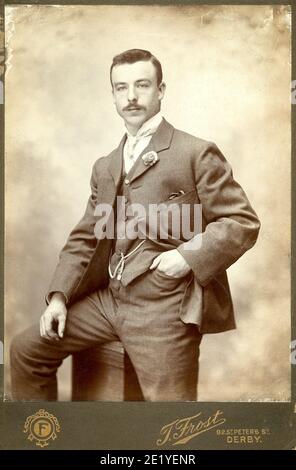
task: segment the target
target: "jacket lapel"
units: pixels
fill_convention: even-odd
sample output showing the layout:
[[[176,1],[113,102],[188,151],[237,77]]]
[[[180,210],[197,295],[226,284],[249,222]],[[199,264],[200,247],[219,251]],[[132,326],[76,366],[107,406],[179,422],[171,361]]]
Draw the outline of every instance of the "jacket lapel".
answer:
[[[107,204],[110,206],[114,207],[116,197],[121,180],[123,161],[122,155],[123,151],[123,147],[127,136],[124,136],[121,141],[119,145],[110,155],[110,161],[108,167],[109,177],[103,179],[103,184],[100,188],[100,194],[98,198],[98,204]],[[110,212],[110,216],[107,221],[104,225],[103,230],[107,226],[109,222],[109,218],[112,216]],[[98,239],[98,246],[101,241],[102,240]]]
[[[112,176],[114,181],[115,187],[114,189],[116,189],[120,182],[121,177],[123,168],[123,149],[126,139],[126,135],[124,135],[117,149],[114,150],[111,155],[111,160],[108,168]]]
[[[137,178],[143,174],[152,167],[144,164],[142,157],[145,154],[150,151],[155,151],[160,159],[159,153],[164,150],[169,149],[173,135],[174,130],[173,126],[168,123],[164,118],[163,120],[155,133],[152,138],[149,144],[143,151],[138,158],[136,163],[135,170],[130,178],[130,182],[134,181]],[[157,160],[155,164],[156,166],[158,161]]]
[[[145,165],[142,159],[143,155],[150,151],[155,151],[160,159],[160,152],[169,148],[172,140],[174,129],[164,118],[159,127],[153,136],[148,146],[143,151],[138,158],[136,163],[132,169],[131,173],[130,182],[133,181],[151,168],[149,165]],[[110,201],[114,199],[120,182],[123,169],[123,149],[126,139],[126,135],[124,135],[117,149],[114,150],[111,155],[111,160],[109,166],[109,171],[111,174],[115,185],[104,189],[108,192],[104,195],[104,200],[108,200]]]

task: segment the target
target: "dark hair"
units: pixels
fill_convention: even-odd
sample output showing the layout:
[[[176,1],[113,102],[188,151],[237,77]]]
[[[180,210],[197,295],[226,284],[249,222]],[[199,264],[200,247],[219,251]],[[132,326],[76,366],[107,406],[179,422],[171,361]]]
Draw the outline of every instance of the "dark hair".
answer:
[[[112,85],[112,71],[115,66],[124,64],[129,63],[127,64],[132,64],[139,61],[151,61],[156,69],[157,80],[157,84],[160,85],[162,81],[163,77],[161,64],[158,59],[147,50],[137,49],[130,49],[119,54],[114,57],[112,63],[110,70],[110,80]]]

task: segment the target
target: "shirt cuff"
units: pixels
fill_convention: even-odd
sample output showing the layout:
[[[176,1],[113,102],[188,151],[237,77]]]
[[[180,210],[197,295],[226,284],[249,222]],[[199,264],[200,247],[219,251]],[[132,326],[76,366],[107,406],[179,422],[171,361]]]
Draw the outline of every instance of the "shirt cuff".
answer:
[[[65,293],[61,291],[54,291],[50,292],[46,295],[45,300],[47,305],[49,305],[50,301],[51,301],[52,297],[55,293],[59,293],[62,294],[65,300],[65,303],[68,304],[69,300]]]

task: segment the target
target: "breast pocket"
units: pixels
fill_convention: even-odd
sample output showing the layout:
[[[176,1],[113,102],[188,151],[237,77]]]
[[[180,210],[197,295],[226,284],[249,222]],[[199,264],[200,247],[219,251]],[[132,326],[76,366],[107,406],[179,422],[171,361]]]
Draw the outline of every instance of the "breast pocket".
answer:
[[[201,207],[195,189],[183,194],[166,200],[158,205],[158,216],[157,220],[161,240],[167,237],[168,240],[176,240],[183,242],[188,240],[201,231]]]
[[[183,194],[177,195],[173,195],[178,193],[172,193],[172,196],[168,198],[168,199],[164,201],[164,204],[174,204],[172,203],[179,204],[188,203],[188,204],[196,202],[198,202],[196,190],[194,189],[192,190]]]

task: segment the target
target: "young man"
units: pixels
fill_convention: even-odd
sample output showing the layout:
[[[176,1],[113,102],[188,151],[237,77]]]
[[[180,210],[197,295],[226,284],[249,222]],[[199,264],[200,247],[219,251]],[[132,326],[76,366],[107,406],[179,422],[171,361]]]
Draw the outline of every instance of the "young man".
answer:
[[[133,49],[114,57],[110,72],[113,98],[118,114],[124,119],[126,132],[119,146],[111,154],[96,161],[93,167],[91,182],[91,193],[84,216],[71,233],[62,251],[47,297],[48,305],[39,323],[14,338],[11,350],[12,387],[14,400],[55,400],[57,396],[56,371],[66,356],[99,343],[120,339],[134,366],[145,400],[196,400],[199,346],[203,334],[221,332],[235,327],[232,302],[225,270],[256,242],[260,224],[242,189],[233,178],[231,168],[215,144],[200,139],[175,129],[159,114],[165,91],[161,66],[158,60],[148,51]],[[180,230],[186,222],[195,228],[190,238],[185,237],[182,229],[176,237],[171,219],[163,232],[156,226],[164,212],[176,213],[180,215],[177,225]],[[157,207],[156,218],[137,218],[132,208],[140,206],[148,212],[150,207]],[[106,206],[115,210],[102,226],[101,208]],[[122,229],[136,220],[141,230],[135,235]],[[201,207],[199,228],[193,225],[196,207]],[[184,205],[190,208],[185,217],[182,211]],[[123,204],[123,210],[117,211],[119,199]],[[110,221],[116,222],[114,231],[111,226]]]

